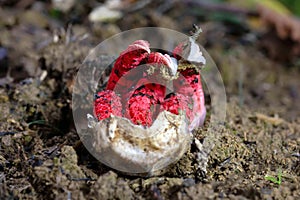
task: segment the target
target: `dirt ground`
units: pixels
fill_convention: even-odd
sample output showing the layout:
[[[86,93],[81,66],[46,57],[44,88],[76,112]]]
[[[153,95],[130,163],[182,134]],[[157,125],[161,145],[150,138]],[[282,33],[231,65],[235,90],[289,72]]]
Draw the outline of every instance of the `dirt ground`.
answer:
[[[279,60],[271,59],[262,45],[268,39],[242,24],[210,21],[196,14],[197,10],[184,7],[173,7],[164,12],[155,10],[155,6],[127,13],[124,17],[113,22],[97,23],[89,23],[86,16],[93,5],[93,1],[82,5],[75,6],[74,11],[50,15],[49,2],[24,4],[32,1],[4,1],[0,11],[0,199],[180,199],[300,199],[300,62],[299,58]],[[121,31],[143,26],[156,26],[170,28],[188,34],[194,22],[201,25],[203,32],[199,41],[211,55],[220,70],[225,85],[227,97],[227,113],[226,122],[217,129],[209,128],[209,120],[194,135],[202,141],[210,134],[220,135],[209,155],[206,172],[199,171],[197,159],[197,149],[194,144],[181,160],[169,167],[163,175],[151,177],[139,177],[124,175],[105,166],[91,156],[80,141],[73,124],[71,105],[72,91],[72,82],[77,70],[90,49],[106,38]],[[209,110],[209,95],[206,91],[208,112]],[[71,29],[68,22],[74,23]]]

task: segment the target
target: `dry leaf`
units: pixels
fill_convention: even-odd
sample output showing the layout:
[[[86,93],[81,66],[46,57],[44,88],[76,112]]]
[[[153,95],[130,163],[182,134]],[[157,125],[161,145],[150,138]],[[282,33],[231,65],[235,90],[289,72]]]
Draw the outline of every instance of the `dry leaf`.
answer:
[[[257,119],[261,120],[267,123],[269,123],[276,126],[281,124],[285,122],[283,119],[278,117],[279,116],[271,117],[261,113],[257,113],[255,114]]]
[[[258,11],[260,15],[262,20],[267,24],[271,26],[275,27],[279,37],[282,39],[287,39],[289,38],[296,42],[300,42],[300,20],[297,18],[291,15],[285,14],[283,14],[271,9],[260,4],[258,6]]]

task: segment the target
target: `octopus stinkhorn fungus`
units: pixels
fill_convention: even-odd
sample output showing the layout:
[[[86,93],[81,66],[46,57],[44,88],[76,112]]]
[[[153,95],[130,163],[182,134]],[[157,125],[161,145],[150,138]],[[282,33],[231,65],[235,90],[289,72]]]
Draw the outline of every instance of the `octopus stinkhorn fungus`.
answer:
[[[138,40],[129,45],[127,49],[121,52],[114,65],[107,84],[106,90],[98,92],[95,96],[94,107],[94,114],[96,121],[90,114],[88,116],[90,123],[95,133],[94,148],[100,153],[102,157],[101,161],[105,164],[120,171],[132,174],[152,174],[162,169],[169,164],[179,159],[187,150],[192,137],[192,130],[203,124],[206,113],[204,102],[204,95],[201,84],[200,68],[205,65],[205,59],[193,36],[181,43],[176,47],[170,55],[155,51],[151,53],[150,44],[146,41],[142,40]],[[116,88],[124,88],[121,90],[116,90]],[[134,77],[139,77],[137,81]]]

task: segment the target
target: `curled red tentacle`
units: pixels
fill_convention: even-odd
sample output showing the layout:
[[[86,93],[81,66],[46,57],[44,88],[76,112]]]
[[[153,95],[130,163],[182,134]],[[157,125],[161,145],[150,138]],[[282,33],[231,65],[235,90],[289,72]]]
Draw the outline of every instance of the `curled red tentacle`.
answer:
[[[122,106],[121,104],[120,97],[116,95],[113,91],[107,90],[105,90],[97,93],[96,98],[94,102],[94,113],[95,117],[99,120],[102,120],[108,118],[112,114],[116,116],[122,116]]]

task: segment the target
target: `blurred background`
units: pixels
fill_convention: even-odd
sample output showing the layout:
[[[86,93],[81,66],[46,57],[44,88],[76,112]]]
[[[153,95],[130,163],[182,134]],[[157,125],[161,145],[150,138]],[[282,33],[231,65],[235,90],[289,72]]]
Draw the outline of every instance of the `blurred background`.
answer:
[[[300,2],[295,0],[276,0],[268,1],[248,0],[244,1],[232,0],[216,0],[212,1],[200,0],[168,0],[164,1],[138,0],[85,1],[77,0],[54,0],[50,1],[16,0],[12,1],[0,0],[0,85],[15,83],[31,77],[41,76],[43,70],[47,71],[47,77],[63,76],[64,81],[71,82],[72,73],[76,70],[90,48],[107,38],[122,31],[138,27],[157,26],[176,30],[190,35],[193,23],[202,27],[203,33],[199,41],[210,53],[222,73],[229,97],[238,95],[240,104],[246,103],[252,106],[270,106],[274,108],[274,112],[282,114],[294,120],[298,113],[299,105],[295,102],[299,101],[299,83],[298,79],[300,60],[300,24],[299,20],[300,10]]]
[[[0,198],[41,198],[50,197],[54,199],[67,198],[58,195],[72,191],[77,194],[100,198],[98,191],[102,182],[107,183],[111,181],[126,191],[135,191],[145,197],[160,199],[160,195],[168,198],[172,194],[178,195],[190,193],[192,198],[195,191],[202,191],[204,196],[208,196],[201,187],[220,197],[239,195],[251,199],[260,199],[267,195],[280,198],[298,198],[300,163],[299,159],[300,89],[300,1],[296,0],[130,0],[109,0],[105,1],[89,0],[49,0],[45,1],[23,0],[0,0],[0,181]],[[250,170],[254,178],[252,180],[247,173],[236,178],[247,185],[234,185],[235,179],[223,189],[218,188],[218,184],[202,185],[197,189],[185,189],[190,182],[179,184],[177,189],[169,180],[167,189],[156,183],[141,184],[137,190],[126,177],[120,182],[116,175],[112,175],[107,178],[102,178],[103,173],[109,171],[91,157],[80,143],[73,124],[71,106],[72,88],[75,75],[82,62],[92,48],[110,36],[134,28],[151,26],[164,27],[179,31],[188,35],[193,29],[193,24],[200,26],[203,31],[198,41],[209,53],[220,70],[226,89],[228,105],[226,130],[234,134],[234,143],[229,139],[223,140],[224,144],[228,144],[229,152],[245,148],[254,154],[236,165],[241,168],[224,168],[218,167],[228,156],[215,157],[210,163],[211,170],[214,174],[210,176],[210,183],[234,176],[236,171],[243,172]],[[80,178],[85,176],[88,181],[99,180],[98,185],[93,182],[75,182],[60,173],[63,178],[59,182],[55,178],[58,172],[52,170],[57,158],[62,164],[64,157],[77,154],[70,167],[64,167]],[[289,180],[282,190],[269,185],[261,177],[264,172],[269,171],[276,173],[278,166],[290,170]],[[197,180],[197,175],[183,171],[179,169],[168,177],[192,177],[192,184]],[[276,146],[276,151],[266,146],[264,141]],[[272,157],[264,156],[263,151],[271,151]],[[65,145],[71,145],[73,150],[61,149]],[[263,167],[257,166],[257,162],[254,158],[264,163]],[[285,156],[295,153],[296,160]],[[110,195],[117,195],[119,191],[113,190]],[[235,142],[242,146],[231,147]]]

